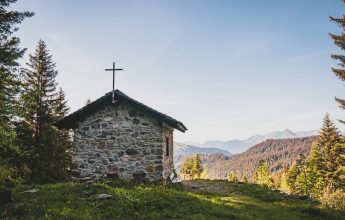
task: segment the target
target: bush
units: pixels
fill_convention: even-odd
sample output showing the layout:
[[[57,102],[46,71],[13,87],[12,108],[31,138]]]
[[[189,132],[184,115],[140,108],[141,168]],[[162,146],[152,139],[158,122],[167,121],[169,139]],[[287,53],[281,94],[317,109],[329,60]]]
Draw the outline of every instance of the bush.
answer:
[[[345,210],[345,192],[341,190],[337,190],[332,192],[330,191],[326,191],[320,199],[322,204],[328,207],[341,210]]]

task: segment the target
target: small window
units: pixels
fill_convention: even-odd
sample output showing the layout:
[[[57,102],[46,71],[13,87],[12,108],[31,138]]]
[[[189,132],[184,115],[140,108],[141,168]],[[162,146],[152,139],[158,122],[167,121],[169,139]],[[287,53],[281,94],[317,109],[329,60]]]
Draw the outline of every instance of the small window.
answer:
[[[166,156],[168,157],[170,152],[169,151],[169,146],[170,144],[169,139],[170,138],[166,137]]]

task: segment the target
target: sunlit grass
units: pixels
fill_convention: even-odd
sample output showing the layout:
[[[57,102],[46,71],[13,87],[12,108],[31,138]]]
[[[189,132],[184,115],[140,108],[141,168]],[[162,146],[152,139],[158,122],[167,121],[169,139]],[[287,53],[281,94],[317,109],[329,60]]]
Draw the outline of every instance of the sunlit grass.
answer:
[[[72,183],[31,186],[20,186],[15,189],[14,194],[16,202],[1,208],[0,218],[16,219],[199,219],[297,219],[342,219],[341,214],[328,210],[320,209],[319,204],[312,201],[303,201],[296,199],[286,198],[278,193],[258,186],[246,184],[235,184],[223,181],[200,181],[209,187],[209,191],[196,190],[192,192],[186,191],[176,185],[168,187],[150,185],[142,186],[131,186],[111,187],[104,184],[94,184],[87,186],[82,184]],[[96,198],[96,194],[106,193],[113,196],[113,198],[101,200]],[[41,191],[31,194],[22,192],[35,187]],[[212,193],[212,188],[219,190]]]

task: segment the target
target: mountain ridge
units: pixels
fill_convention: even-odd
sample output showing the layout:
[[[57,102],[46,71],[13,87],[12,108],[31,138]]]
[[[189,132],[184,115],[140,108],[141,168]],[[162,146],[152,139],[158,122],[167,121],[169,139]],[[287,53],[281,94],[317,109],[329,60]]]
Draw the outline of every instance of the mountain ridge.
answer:
[[[273,139],[273,140],[277,139],[296,138],[314,136],[318,134],[318,130],[300,131],[294,132],[288,129],[280,131],[274,131],[269,133],[263,134],[257,134],[243,140],[238,139],[234,139],[226,141],[216,140],[208,140],[203,143],[199,143],[187,141],[185,144],[194,146],[202,148],[216,148],[230,152],[232,154],[236,154],[241,153],[245,151],[254,145],[269,139]]]

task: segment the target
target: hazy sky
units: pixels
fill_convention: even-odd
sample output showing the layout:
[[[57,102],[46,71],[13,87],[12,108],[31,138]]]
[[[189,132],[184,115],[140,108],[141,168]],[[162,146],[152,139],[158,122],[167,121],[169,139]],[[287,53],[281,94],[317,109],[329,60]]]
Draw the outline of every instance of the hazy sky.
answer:
[[[203,141],[211,139],[229,140],[235,138],[245,138],[254,134],[289,128],[296,131],[317,129],[321,126],[324,113],[329,112],[334,119],[345,118],[345,112],[340,111],[334,100],[334,96],[345,97],[344,83],[339,80],[331,73],[330,67],[336,63],[330,59],[330,53],[339,51],[329,38],[328,33],[339,33],[341,29],[329,21],[329,15],[340,16],[345,13],[345,5],[338,0],[291,0],[287,1],[267,0],[188,1],[104,0],[100,1],[70,0],[19,0],[14,9],[34,11],[36,15],[22,24],[17,35],[21,37],[22,45],[28,48],[23,62],[27,61],[28,56],[34,49],[39,39],[43,39],[47,44],[59,71],[58,81],[67,94],[68,101],[73,111],[83,106],[87,99],[95,100],[112,89],[112,77],[110,72],[105,72],[104,68],[110,68],[114,60],[124,70],[116,76],[116,87],[133,98],[146,104],[183,122],[189,130],[185,134],[175,131],[176,141]]]

